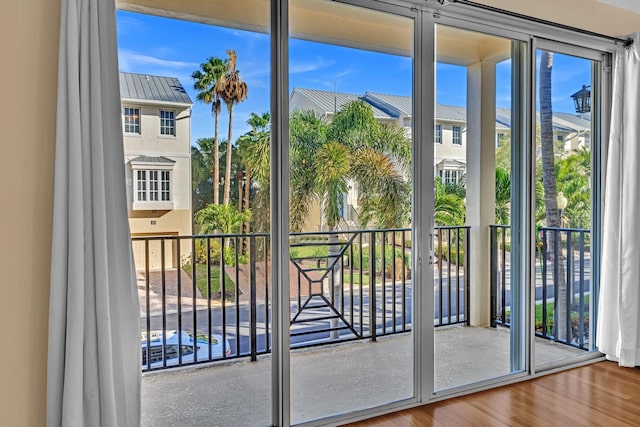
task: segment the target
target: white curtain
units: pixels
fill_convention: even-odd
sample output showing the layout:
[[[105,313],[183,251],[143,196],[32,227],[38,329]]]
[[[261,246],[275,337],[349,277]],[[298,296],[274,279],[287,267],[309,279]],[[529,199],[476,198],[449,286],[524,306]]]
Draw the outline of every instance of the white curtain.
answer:
[[[632,37],[634,44],[629,48],[619,47],[614,65],[613,99],[605,191],[601,283],[598,312],[599,320],[596,343],[600,351],[623,366],[640,366],[640,86],[640,35],[635,33]]]
[[[139,313],[127,215],[124,161],[121,128],[114,0],[62,0],[58,80],[57,125],[56,136],[48,367],[47,426],[134,426],[140,424],[140,356]]]

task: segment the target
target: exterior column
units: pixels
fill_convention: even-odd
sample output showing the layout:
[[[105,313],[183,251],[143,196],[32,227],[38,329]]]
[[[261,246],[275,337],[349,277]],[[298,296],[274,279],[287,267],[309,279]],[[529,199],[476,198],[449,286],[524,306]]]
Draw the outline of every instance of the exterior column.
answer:
[[[495,190],[496,104],[496,82],[495,61],[483,60],[467,67],[467,91],[466,188],[466,223],[471,227],[469,252],[470,260],[470,320],[472,326],[488,326],[490,322],[490,238],[489,225],[495,224]]]

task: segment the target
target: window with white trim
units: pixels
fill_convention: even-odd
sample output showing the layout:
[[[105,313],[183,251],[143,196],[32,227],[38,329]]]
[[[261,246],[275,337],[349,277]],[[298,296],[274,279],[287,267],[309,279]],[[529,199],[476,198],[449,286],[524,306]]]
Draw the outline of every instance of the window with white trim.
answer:
[[[435,142],[441,144],[442,142],[442,128],[440,124],[436,124],[435,127]]]
[[[151,201],[171,201],[171,180],[170,171],[166,170],[136,170],[136,201],[140,202]]]
[[[453,126],[453,144],[456,145],[462,145],[461,132],[461,127],[459,126]]]
[[[137,177],[136,178],[137,187],[136,196],[138,201],[147,201],[147,170],[137,170],[136,173]]]
[[[124,132],[130,134],[141,134],[140,115],[140,109],[133,107],[123,107],[123,116]]]
[[[170,136],[176,136],[175,117],[175,112],[166,110],[160,110],[160,134]]]
[[[452,169],[445,169],[439,171],[439,175],[443,184],[459,184],[462,180],[464,170]]]

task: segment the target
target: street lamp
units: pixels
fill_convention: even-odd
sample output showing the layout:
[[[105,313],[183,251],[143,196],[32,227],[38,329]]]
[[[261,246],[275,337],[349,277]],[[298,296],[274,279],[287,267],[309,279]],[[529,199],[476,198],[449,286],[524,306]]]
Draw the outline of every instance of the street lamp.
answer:
[[[578,113],[586,113],[591,111],[591,91],[588,89],[590,86],[583,85],[581,89],[572,95],[571,96],[574,102],[576,111]]]
[[[562,191],[559,191],[557,195],[557,200],[558,213],[560,221],[560,226],[562,229],[562,211],[567,208],[568,200],[564,195]]]

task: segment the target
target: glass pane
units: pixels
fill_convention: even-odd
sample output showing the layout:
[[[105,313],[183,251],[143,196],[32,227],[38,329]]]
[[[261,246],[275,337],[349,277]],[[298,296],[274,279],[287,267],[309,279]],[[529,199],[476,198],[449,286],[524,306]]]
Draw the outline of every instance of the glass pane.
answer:
[[[271,311],[269,190],[270,100],[270,47],[268,2],[260,2],[260,7],[238,9],[234,1],[223,1],[214,10],[205,2],[187,5],[174,1],[167,16],[192,16],[199,22],[215,22],[217,26],[122,11],[117,14],[122,96],[131,105],[127,131],[142,132],[138,135],[123,135],[128,191],[133,192],[133,163],[153,170],[137,172],[138,204],[129,206],[141,317],[142,385],[142,424],[150,426],[216,425],[271,426]],[[224,94],[211,92],[215,82],[224,79],[229,83]],[[160,134],[176,136],[169,139]]]
[[[290,11],[290,112],[291,311],[291,412],[294,424],[396,401],[413,396],[413,341],[411,333],[412,286],[411,281],[411,161],[413,20],[385,13],[324,1],[293,0]]]
[[[537,365],[582,354],[595,348],[591,327],[593,320],[590,301],[594,286],[591,276],[591,260],[592,188],[593,179],[591,154],[592,150],[591,92],[598,89],[591,88],[594,61],[550,51],[538,50],[536,140],[536,219],[537,229],[535,329],[536,337],[535,358]]]
[[[434,389],[442,390],[504,375],[522,369],[522,357],[513,350],[522,344],[523,330],[511,327],[510,317],[518,309],[511,301],[512,293],[525,285],[511,280],[512,255],[510,238],[513,177],[522,172],[512,167],[513,148],[511,141],[521,141],[512,125],[512,114],[518,114],[515,104],[523,101],[512,95],[515,79],[521,78],[513,64],[518,63],[520,42],[485,34],[438,25],[436,29],[436,98],[435,118],[436,131],[442,135],[434,143],[435,201],[435,325],[434,338],[435,344]]]

